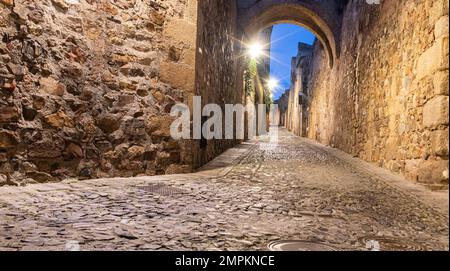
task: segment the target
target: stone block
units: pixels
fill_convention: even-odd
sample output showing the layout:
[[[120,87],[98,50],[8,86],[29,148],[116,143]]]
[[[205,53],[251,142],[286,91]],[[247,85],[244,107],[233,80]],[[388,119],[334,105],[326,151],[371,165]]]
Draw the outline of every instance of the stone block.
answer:
[[[17,145],[19,141],[18,137],[17,136],[14,132],[6,130],[0,130],[0,149],[4,149],[15,148]]]
[[[170,133],[170,126],[172,123],[174,119],[169,115],[164,115],[162,116],[154,116],[149,118],[146,123],[146,130],[149,135],[157,137],[161,137],[168,138],[171,136]]]
[[[33,95],[32,100],[33,98],[32,105],[33,103],[33,108],[37,110],[40,110],[44,108],[46,104],[46,98],[42,95]]]
[[[195,47],[196,43],[196,24],[182,19],[173,19],[166,24],[164,32],[165,36],[175,41],[183,43],[192,47]]]
[[[446,15],[449,15],[449,0],[435,0],[437,1],[433,1],[433,5],[430,11],[430,18],[434,19],[435,18],[439,18]]]
[[[135,99],[135,96],[131,94],[122,94],[124,95],[119,95],[118,100],[117,106],[118,105],[120,107],[126,107],[126,106],[131,104],[134,103]]]
[[[145,121],[144,119],[140,119],[130,118],[125,121],[123,129],[125,134],[129,135],[130,136],[137,137],[143,139],[145,139],[146,130]]]
[[[0,0],[1,3],[5,5],[10,7],[14,5],[14,0]]]
[[[399,158],[399,138],[395,137],[390,137],[386,140],[385,151],[385,158],[387,161],[394,160],[401,158],[400,156]]]
[[[110,64],[118,65],[119,66],[123,66],[131,62],[134,62],[137,58],[136,56],[128,54],[115,53],[111,55],[109,59],[110,59]]]
[[[118,114],[113,114],[105,113],[100,115],[97,119],[96,123],[99,128],[104,132],[108,134],[110,134],[118,130],[120,127],[122,116]]]
[[[386,163],[386,168],[387,168],[392,171],[397,173],[402,171],[404,167],[404,165],[401,161],[391,160]]]
[[[448,184],[449,178],[449,160],[441,160],[439,161],[425,161],[421,162],[418,172],[418,182],[426,184]]]
[[[435,37],[436,39],[444,36],[448,36],[449,34],[449,15],[441,17],[436,23],[435,26]]]
[[[157,102],[161,104],[165,101],[166,97],[164,94],[157,90],[152,90],[151,93],[153,97]]]
[[[10,106],[0,106],[0,123],[4,123],[17,122],[19,118],[19,114],[17,108]]]
[[[142,146],[131,146],[127,151],[127,157],[130,159],[137,159],[142,160],[144,156],[145,152],[145,148]]]
[[[62,149],[64,145],[64,142],[59,141],[55,141],[51,139],[46,138],[42,140],[42,141],[31,144],[28,151],[28,156],[31,158],[48,159],[57,158],[61,156],[62,154]]]
[[[434,90],[434,94],[437,95],[448,95],[449,93],[449,75],[448,70],[444,71],[440,71],[434,74],[433,78]]]
[[[77,144],[73,143],[71,143],[67,146],[66,151],[67,153],[72,156],[76,158],[82,158],[83,156],[83,151],[81,147]]]
[[[54,128],[61,128],[65,127],[74,128],[75,126],[73,119],[66,115],[64,112],[61,111],[54,114],[49,115],[44,118],[47,124],[53,127]]]
[[[145,66],[149,66],[153,64],[154,62],[158,57],[158,53],[154,51],[148,53],[144,55],[143,55],[137,59],[137,63],[138,63]]]
[[[163,14],[155,10],[154,10],[149,13],[150,21],[151,22],[156,25],[161,26],[163,26],[166,18],[165,17]]]
[[[171,141],[165,142],[164,145],[164,149],[169,150],[176,150],[180,149],[180,143],[178,141],[172,140]]]
[[[448,69],[449,65],[448,59],[449,51],[449,43],[448,45],[449,40],[448,36],[437,39],[434,45],[424,52],[419,58],[416,69],[416,74],[419,80],[424,78],[424,77],[433,75],[437,71]]]
[[[172,164],[171,161],[170,153],[164,152],[158,152],[156,159],[156,161],[155,161],[158,166],[167,167],[171,164]]]
[[[423,112],[423,123],[426,128],[434,128],[440,125],[449,125],[449,96],[436,96],[425,104]]]
[[[405,167],[404,174],[406,178],[412,181],[418,181],[419,169],[420,164],[422,160],[416,159],[412,159],[414,160],[406,160],[405,163]]]
[[[47,78],[44,77],[39,80],[40,88],[41,93],[46,93],[51,95],[62,96],[64,95],[65,91],[65,86],[58,81],[53,78],[49,77]]]
[[[160,66],[160,76],[161,81],[169,84],[174,87],[192,92],[194,91],[195,79],[195,70],[191,67],[186,65],[169,62],[162,62]]]
[[[198,0],[188,0],[188,1],[185,14],[185,19],[190,22],[195,23],[197,22],[197,14],[198,4]]]
[[[185,49],[182,54],[181,59],[183,63],[189,65],[193,67],[195,66],[196,54],[196,50],[194,49]]]
[[[51,0],[52,4],[56,7],[65,11],[66,11],[70,8],[69,7],[67,4],[64,0]]]
[[[433,153],[438,156],[443,157],[448,157],[449,153],[449,134],[448,130],[439,130],[437,131],[433,131],[431,134],[431,144]]]

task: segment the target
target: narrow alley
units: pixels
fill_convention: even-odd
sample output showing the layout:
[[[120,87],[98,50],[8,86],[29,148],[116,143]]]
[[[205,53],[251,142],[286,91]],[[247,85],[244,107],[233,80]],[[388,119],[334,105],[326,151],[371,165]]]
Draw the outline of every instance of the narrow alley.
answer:
[[[154,258],[144,256],[147,263],[161,263],[179,271],[200,266],[184,264],[184,253],[213,262],[214,256],[202,255],[203,251],[220,251],[220,256],[235,253],[229,266],[209,265],[210,270],[290,270],[288,260],[270,255],[277,251],[449,251],[449,0],[39,0],[0,0],[0,251],[159,251]],[[263,252],[250,255],[257,263],[240,265],[242,259],[253,251]],[[297,253],[290,253],[296,269],[301,262]],[[328,261],[320,256],[319,261],[335,265],[337,259]],[[347,270],[349,259],[339,256]],[[438,261],[420,260],[427,265]],[[35,262],[22,259],[13,262]]]
[[[228,151],[196,173],[123,179],[119,178],[31,185],[24,187],[0,187],[0,250],[214,250],[421,250],[448,250],[448,191],[433,192],[341,152],[296,136],[281,127],[278,143],[273,150],[263,147],[268,144],[267,137],[245,143]],[[298,247],[288,245],[293,241],[302,241]]]

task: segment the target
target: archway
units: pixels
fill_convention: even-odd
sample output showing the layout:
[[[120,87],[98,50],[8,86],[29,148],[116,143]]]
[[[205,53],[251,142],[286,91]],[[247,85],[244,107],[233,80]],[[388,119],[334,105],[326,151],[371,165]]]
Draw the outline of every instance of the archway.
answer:
[[[335,1],[328,1],[326,4],[321,1],[303,1],[285,0],[276,2],[268,0],[263,0],[255,2],[246,9],[241,10],[239,22],[243,32],[243,36],[249,40],[257,36],[260,31],[276,24],[287,23],[296,24],[307,29],[313,33],[321,43],[325,49],[329,62],[330,67],[333,67],[334,61],[339,55],[338,41],[339,39],[339,19],[334,11],[337,7],[337,3],[332,3]]]

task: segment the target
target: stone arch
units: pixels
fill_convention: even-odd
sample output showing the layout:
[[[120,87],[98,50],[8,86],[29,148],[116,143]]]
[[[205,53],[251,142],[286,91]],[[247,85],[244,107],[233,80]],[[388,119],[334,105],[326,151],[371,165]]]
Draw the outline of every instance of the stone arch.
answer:
[[[261,30],[273,25],[283,23],[289,23],[301,26],[312,32],[322,44],[329,60],[330,67],[332,67],[339,54],[338,42],[339,38],[339,20],[335,11],[337,7],[336,1],[320,0],[305,0],[301,1],[295,0],[281,0],[277,1],[269,0],[259,0],[252,5],[241,11],[239,16],[240,20],[240,24],[243,28],[244,33],[247,38],[252,38]]]

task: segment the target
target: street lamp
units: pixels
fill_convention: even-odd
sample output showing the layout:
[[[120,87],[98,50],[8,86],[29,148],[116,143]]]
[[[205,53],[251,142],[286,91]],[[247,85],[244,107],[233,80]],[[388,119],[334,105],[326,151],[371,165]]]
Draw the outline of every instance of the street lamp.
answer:
[[[255,59],[259,57],[263,54],[263,47],[259,42],[255,42],[247,46],[247,50],[248,54],[251,58]]]
[[[270,91],[272,91],[278,88],[279,87],[279,83],[277,79],[273,78],[270,78],[267,82],[267,86]]]

